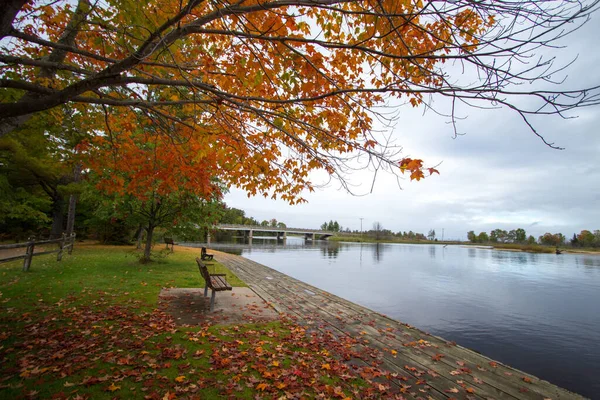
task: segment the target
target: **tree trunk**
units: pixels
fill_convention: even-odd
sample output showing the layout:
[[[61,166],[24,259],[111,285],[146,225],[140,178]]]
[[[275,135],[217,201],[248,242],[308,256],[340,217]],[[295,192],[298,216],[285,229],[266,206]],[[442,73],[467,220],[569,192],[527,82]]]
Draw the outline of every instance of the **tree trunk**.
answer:
[[[69,236],[73,233],[74,229],[75,218],[76,206],[78,195],[72,193],[69,198],[68,214],[67,219],[66,235]],[[77,183],[80,181],[81,171],[81,164],[77,163],[74,168],[73,177],[73,182]]]
[[[71,194],[69,198],[68,211],[67,222],[66,231],[66,235],[69,236],[73,233],[75,220],[75,214],[77,199],[77,195]]]
[[[153,225],[149,224],[147,228],[147,235],[145,248],[143,257],[141,261],[142,263],[146,263],[151,261],[151,253],[152,243],[153,231],[155,227]]]
[[[52,239],[60,238],[63,232],[64,212],[64,201],[62,197],[53,199],[52,210],[52,218],[53,222],[50,237]]]
[[[141,244],[143,236],[144,228],[142,224],[140,223],[138,228],[135,234],[135,237],[137,241],[136,249],[141,249]]]

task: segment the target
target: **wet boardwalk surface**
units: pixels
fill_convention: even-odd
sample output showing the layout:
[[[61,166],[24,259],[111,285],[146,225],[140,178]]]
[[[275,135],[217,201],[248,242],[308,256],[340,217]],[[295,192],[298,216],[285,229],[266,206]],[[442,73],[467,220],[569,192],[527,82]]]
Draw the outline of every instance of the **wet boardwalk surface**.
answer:
[[[393,374],[392,385],[407,398],[448,399],[582,399],[585,398],[479,354],[353,303],[290,277],[277,271],[242,257],[214,251],[215,257],[279,312],[289,314],[300,322],[316,329],[330,331],[337,335],[348,335],[358,339],[366,351],[374,349],[372,362]]]

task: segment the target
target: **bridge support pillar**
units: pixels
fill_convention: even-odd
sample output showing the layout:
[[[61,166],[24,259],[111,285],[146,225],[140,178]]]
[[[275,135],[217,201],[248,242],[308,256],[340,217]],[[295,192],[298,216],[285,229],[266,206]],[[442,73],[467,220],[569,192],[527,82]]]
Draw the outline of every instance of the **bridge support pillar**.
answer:
[[[314,232],[312,235],[312,241],[314,242],[316,239],[316,235]]]

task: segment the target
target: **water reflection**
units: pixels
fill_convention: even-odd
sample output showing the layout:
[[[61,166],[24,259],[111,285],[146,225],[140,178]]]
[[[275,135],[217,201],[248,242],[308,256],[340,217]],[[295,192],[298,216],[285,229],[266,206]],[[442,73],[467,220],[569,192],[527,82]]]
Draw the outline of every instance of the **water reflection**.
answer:
[[[383,250],[384,245],[379,243],[376,243],[373,247],[372,245],[373,251],[373,259],[374,259],[376,263],[378,263],[382,261],[384,249]]]
[[[430,257],[434,259],[436,258],[436,252],[437,246],[428,246],[429,248],[428,247]]]
[[[301,238],[288,238],[285,244],[272,240],[254,240],[252,244],[211,244],[212,247],[237,253],[340,296],[468,347],[557,384],[590,397],[600,394],[600,384],[596,378],[600,373],[600,313],[595,309],[600,302],[600,256],[565,254],[537,254],[458,246],[336,243],[305,241]],[[376,266],[378,273],[364,273]]]
[[[468,248],[468,256],[471,258],[476,258],[477,256],[477,249],[473,248]]]
[[[341,249],[341,246],[337,243],[332,242],[332,243],[326,246],[321,246],[320,248],[323,256],[330,259],[333,258],[337,258],[339,253]]]

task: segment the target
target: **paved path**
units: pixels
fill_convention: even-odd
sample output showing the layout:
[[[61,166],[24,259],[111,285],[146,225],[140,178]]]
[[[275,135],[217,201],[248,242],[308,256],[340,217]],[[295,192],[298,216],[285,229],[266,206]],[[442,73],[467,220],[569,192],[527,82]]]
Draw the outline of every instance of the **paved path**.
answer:
[[[441,399],[581,399],[584,398],[518,370],[494,361],[484,356],[348,301],[257,263],[238,256],[214,251],[216,259],[226,266],[266,301],[270,302],[276,310],[297,317],[300,322],[311,325],[316,329],[327,330],[339,335],[348,335],[360,339],[365,349],[373,348],[378,350],[375,360],[381,362],[380,367],[393,373],[395,377],[391,383],[408,398]]]

